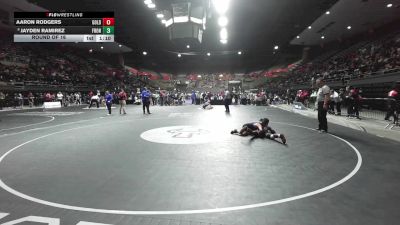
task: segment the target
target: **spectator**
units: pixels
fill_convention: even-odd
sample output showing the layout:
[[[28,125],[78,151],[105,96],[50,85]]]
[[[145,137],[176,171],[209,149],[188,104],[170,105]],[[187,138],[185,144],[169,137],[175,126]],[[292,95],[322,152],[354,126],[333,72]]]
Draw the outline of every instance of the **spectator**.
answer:
[[[0,90],[0,110],[3,110],[3,107],[5,107],[5,101],[6,95],[2,92]]]
[[[341,116],[341,109],[342,101],[343,101],[345,97],[344,95],[345,93],[344,94],[344,90],[342,87],[339,91],[338,96],[336,99],[336,111],[337,111],[336,115]]]
[[[122,88],[119,94],[119,98],[120,110],[120,114],[122,114],[122,111],[124,115],[126,115],[126,111],[125,109],[127,97],[127,95],[123,89]]]
[[[29,92],[28,97],[27,95],[28,98],[29,106],[31,109],[34,105],[34,96],[32,92]]]
[[[76,92],[74,96],[75,100],[75,104],[80,105],[81,103],[81,98],[80,93]]]
[[[196,94],[194,90],[193,89],[191,96],[192,104],[196,104]]]
[[[63,99],[64,95],[60,92],[58,92],[57,95],[57,101],[59,101],[61,106],[63,105]]]
[[[393,87],[391,91],[388,93],[387,108],[387,114],[386,112],[385,120],[389,120],[392,115],[393,117],[395,122],[398,121],[398,114],[400,109],[399,104],[400,106],[400,82],[397,82]],[[397,110],[397,114],[395,113]]]
[[[51,96],[52,95],[48,92],[47,92],[44,97],[46,103],[47,102],[51,102],[52,101]]]
[[[348,116],[348,117],[352,117],[354,116],[358,119],[360,119],[359,114],[359,110],[361,101],[361,97],[359,93],[359,89],[355,88],[352,88],[349,93],[350,105],[349,104],[351,114],[349,115]]]

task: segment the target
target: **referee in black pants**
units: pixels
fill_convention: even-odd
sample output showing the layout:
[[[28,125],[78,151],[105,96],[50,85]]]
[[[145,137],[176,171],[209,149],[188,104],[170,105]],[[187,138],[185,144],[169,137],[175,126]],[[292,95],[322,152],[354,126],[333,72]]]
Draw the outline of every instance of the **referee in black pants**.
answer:
[[[230,90],[226,90],[225,93],[224,99],[224,103],[226,111],[224,112],[229,113],[230,113],[229,105],[231,104],[232,100],[232,96],[230,92],[228,91]]]
[[[330,98],[330,89],[325,83],[323,79],[324,78],[320,78],[316,80],[316,84],[319,88],[317,95],[318,111],[318,119],[319,125],[317,130],[319,130],[321,134],[322,133],[326,133],[328,130],[327,118],[327,114],[328,106]]]

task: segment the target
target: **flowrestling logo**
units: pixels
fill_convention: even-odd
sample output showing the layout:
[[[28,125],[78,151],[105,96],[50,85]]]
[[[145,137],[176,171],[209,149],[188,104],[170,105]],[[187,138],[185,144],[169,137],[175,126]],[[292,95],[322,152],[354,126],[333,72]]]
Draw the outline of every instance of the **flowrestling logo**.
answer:
[[[172,126],[170,127],[164,127],[153,129],[146,131],[141,134],[141,138],[148,141],[157,143],[172,144],[198,144],[207,143],[213,141],[216,135],[213,135],[212,131],[200,127],[188,126]]]
[[[187,127],[183,128],[179,128],[175,129],[167,130],[168,133],[173,134],[172,137],[173,138],[185,138],[190,139],[194,136],[199,135],[203,135],[209,133],[211,133],[210,132],[204,129],[198,128]]]

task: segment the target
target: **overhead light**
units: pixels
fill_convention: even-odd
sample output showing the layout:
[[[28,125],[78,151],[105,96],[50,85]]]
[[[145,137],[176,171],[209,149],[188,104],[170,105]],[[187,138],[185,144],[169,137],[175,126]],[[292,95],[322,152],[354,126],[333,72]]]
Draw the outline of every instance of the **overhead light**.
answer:
[[[227,11],[229,7],[230,1],[230,0],[212,0],[214,6],[216,11],[221,15],[224,15]]]
[[[308,29],[311,29],[313,27],[309,26]]]
[[[143,2],[147,5],[152,3],[152,0],[146,0]]]
[[[301,37],[299,36],[295,37],[298,39]]]
[[[200,78],[203,76],[199,75],[196,77]]]
[[[147,5],[148,7],[148,8],[152,9],[156,7],[157,6],[153,3],[151,3]]]
[[[219,77],[223,77],[223,74],[220,74]]]
[[[162,24],[166,24],[164,23],[168,22],[164,19],[162,19],[161,22]]]
[[[219,16],[218,22],[219,26],[223,27],[227,26],[228,22],[228,20],[226,16],[221,16],[220,18]]]
[[[326,36],[321,36],[321,39],[324,39],[325,37]]]
[[[222,39],[219,41],[223,44],[227,44],[228,40],[227,42],[227,39]]]
[[[100,47],[103,51],[104,47],[103,46]]]
[[[142,54],[144,55],[147,55],[147,52],[145,51],[144,50]]]
[[[187,45],[186,48],[189,49],[190,47],[190,45]]]
[[[352,27],[351,26],[347,26],[347,28],[349,31]]]
[[[119,45],[120,49],[122,46],[120,43]]]
[[[207,56],[210,56],[212,54],[209,52],[208,51]]]
[[[239,50],[237,54],[240,55],[243,53],[240,51]]]
[[[180,52],[177,56],[178,56],[179,59],[181,56]]]
[[[388,4],[387,5],[387,6],[385,7],[390,8],[394,5],[390,3]]]
[[[278,50],[279,48],[280,47],[276,45],[275,47],[274,45],[274,50]]]
[[[92,53],[93,51],[93,49],[89,49],[89,53]]]
[[[222,28],[220,32],[220,39],[223,40],[227,40],[228,36],[228,33],[226,28]]]
[[[159,13],[155,16],[158,18],[164,18],[164,15],[161,13]]]
[[[328,11],[324,14],[329,15],[330,13],[330,11]]]

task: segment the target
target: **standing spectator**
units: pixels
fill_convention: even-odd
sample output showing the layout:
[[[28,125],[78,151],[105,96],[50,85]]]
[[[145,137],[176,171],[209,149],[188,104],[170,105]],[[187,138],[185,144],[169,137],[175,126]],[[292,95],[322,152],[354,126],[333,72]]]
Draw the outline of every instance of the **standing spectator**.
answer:
[[[212,96],[211,92],[207,92],[206,94],[206,98],[211,100]]]
[[[387,113],[385,117],[385,120],[389,120],[391,116],[393,116],[395,122],[396,121],[398,120],[396,113],[395,115],[395,111],[398,111],[399,109],[398,107],[400,99],[400,82],[398,82],[388,94],[387,107]]]
[[[196,94],[194,90],[193,90],[191,95],[192,105],[196,103]]]
[[[86,103],[88,103],[88,100],[91,101],[91,99],[93,96],[94,95],[92,91],[91,90],[88,94],[88,98],[86,98]]]
[[[327,116],[328,105],[330,97],[330,89],[325,83],[323,79],[324,78],[319,78],[316,80],[316,84],[319,89],[317,93],[318,116],[319,125],[317,130],[319,130],[321,134],[322,133],[326,133],[328,131]]]
[[[23,108],[24,102],[23,103],[24,99],[22,93],[18,93],[18,106],[21,108]]]
[[[228,91],[230,90],[226,90],[225,92],[224,99],[224,103],[226,111],[224,112],[229,113],[230,113],[229,105],[230,105],[232,100],[232,96],[230,92]]]
[[[313,76],[311,79],[311,88],[315,88],[315,79]]]
[[[29,106],[31,109],[34,105],[34,96],[32,92],[29,92],[28,97]]]
[[[18,93],[14,93],[14,104],[13,108],[16,109],[19,104],[19,102],[18,97],[19,99]]]
[[[44,97],[46,103],[47,102],[51,102],[51,96],[50,92],[47,92]]]
[[[126,112],[125,107],[126,105],[127,95],[122,88],[119,94],[119,98],[120,110],[120,114],[122,114],[122,111],[125,116]]]
[[[112,92],[113,99],[113,103],[116,104],[118,103],[119,105],[119,93],[117,92]]]
[[[336,111],[337,111],[336,115],[340,116],[341,114],[341,106],[342,102],[345,97],[344,94],[345,96],[344,90],[342,87],[339,91],[338,96],[336,100]]]
[[[131,96],[132,104],[135,104],[135,92],[133,91],[131,91]]]
[[[141,95],[143,107],[143,114],[145,114],[145,109],[147,109],[147,113],[150,114],[151,114],[149,110],[150,103],[150,99],[151,95],[150,91],[148,91],[146,87],[145,87],[142,92]]]
[[[154,93],[151,95],[152,105],[155,106],[157,102],[156,93]]]
[[[111,115],[111,109],[113,100],[112,93],[111,95],[109,91],[106,91],[105,95],[105,99],[108,112],[107,116],[108,115]],[[97,96],[96,94],[95,96]],[[97,104],[98,106],[98,103]]]
[[[239,98],[238,94],[235,93],[234,98],[235,105],[238,105],[238,98]]]
[[[338,93],[336,92],[332,89],[331,91],[330,89],[330,94],[329,109],[328,113],[331,114],[335,114],[335,110],[336,100],[338,96]]]
[[[285,97],[288,105],[292,104],[291,103],[291,93],[290,95],[291,91],[292,90],[288,89],[287,88]],[[314,84],[314,81],[313,82]]]
[[[75,104],[80,105],[81,103],[81,98],[80,93],[76,92],[75,95]]]
[[[62,107],[63,103],[63,97],[64,97],[62,93],[60,92],[58,92],[57,95],[57,101],[59,101]]]
[[[4,93],[0,91],[0,110],[4,110],[3,109],[5,102],[5,97],[6,97]]]
[[[200,101],[201,95],[199,91],[198,90],[195,94],[196,98],[195,103],[196,105],[200,104]]]
[[[354,100],[352,97],[350,91],[351,93],[352,87],[350,86],[346,86],[346,89],[344,94],[345,96],[345,101],[346,99],[345,103],[347,106],[347,117],[348,117],[352,116],[353,112]]]
[[[303,103],[306,107],[308,107],[310,92],[307,90],[302,90],[300,94],[300,96],[299,101]]]
[[[70,100],[70,95],[68,93],[64,93],[64,97],[62,102],[63,102],[64,107],[65,107],[69,106]]]
[[[156,100],[155,98],[156,102],[155,100],[155,105],[161,104],[159,103],[160,101],[160,92],[158,91],[156,91],[155,96]]]
[[[162,90],[159,91],[160,95],[160,105],[163,106],[164,106],[165,96],[165,92]]]
[[[357,88],[354,88],[350,90],[350,94],[352,101],[352,108],[353,116],[356,116],[357,119],[360,119],[359,114],[359,110],[361,101],[361,97]]]

